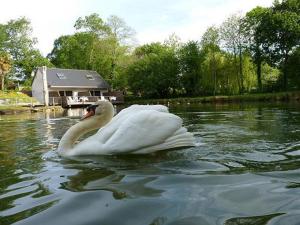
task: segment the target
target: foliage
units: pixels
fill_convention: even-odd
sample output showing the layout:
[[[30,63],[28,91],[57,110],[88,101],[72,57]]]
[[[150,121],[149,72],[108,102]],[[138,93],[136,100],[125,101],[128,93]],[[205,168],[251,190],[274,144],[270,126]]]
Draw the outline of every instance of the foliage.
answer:
[[[4,83],[5,75],[10,71],[12,62],[11,61],[10,56],[7,54],[3,52],[0,52],[0,71],[1,85],[1,89],[3,92],[4,88]]]
[[[295,49],[288,59],[286,66],[287,68],[286,72],[289,85],[289,89],[295,90],[299,90],[300,88],[300,47],[296,48],[298,49]]]
[[[201,64],[204,60],[203,54],[202,53],[200,49],[199,43],[194,41],[189,41],[189,42],[185,44],[180,48],[179,53],[179,61],[181,78],[180,80],[184,89],[186,94],[189,95],[193,96],[201,93],[201,79],[203,79]]]
[[[267,58],[269,63],[281,69],[283,77],[282,78],[282,88],[285,89],[289,88],[288,81],[288,68],[287,66],[288,60],[294,48],[300,45],[300,3],[296,0],[284,0],[282,1],[275,1],[272,7],[268,8],[256,8],[248,13],[246,19],[249,30],[254,30],[253,35],[254,44],[250,45],[255,51],[254,58],[258,67],[262,60],[262,55]]]
[[[16,99],[18,99],[19,102],[36,102],[36,100],[23,93],[14,91],[0,91],[0,99],[11,99],[12,101]]]
[[[136,49],[135,54],[137,59],[134,63],[130,65],[127,71],[128,77],[128,82],[130,86],[132,91],[136,94],[145,97],[167,97],[177,92],[178,87],[179,75],[179,71],[178,60],[175,53],[173,49],[165,45],[157,43],[142,46]]]
[[[212,84],[211,88],[213,96],[214,95],[216,95],[217,89],[217,70],[219,57],[220,47],[220,36],[219,29],[214,26],[210,26],[202,36],[201,45],[206,56],[206,69],[207,67],[206,74],[212,79],[208,79],[210,84]]]
[[[74,26],[77,31],[74,35],[60,36],[54,43],[54,47],[52,51],[48,56],[50,60],[56,67],[63,68],[69,68],[91,70],[96,71],[114,87],[118,87],[124,89],[120,84],[126,84],[124,74],[121,69],[127,64],[123,62],[128,51],[129,47],[120,43],[124,43],[133,38],[134,32],[123,20],[115,16],[111,16],[106,23],[98,14],[91,14],[91,15],[77,20]]]
[[[243,52],[245,48],[246,39],[246,35],[245,35],[243,23],[242,16],[238,14],[234,14],[227,19],[226,20],[221,26],[220,33],[223,43],[224,46],[227,51],[233,54],[234,58],[234,65],[235,73],[237,78],[239,90],[240,94],[244,92],[244,85],[243,62]]]
[[[136,34],[135,30],[134,30],[129,26],[128,26],[124,20],[114,15],[112,15],[107,19],[107,23],[106,24],[109,28],[111,37],[115,39],[121,44],[127,46],[125,45],[130,45],[134,43],[135,42],[135,38],[134,38]]]
[[[266,50],[269,46],[265,41],[265,39],[268,35],[268,26],[266,23],[265,17],[270,13],[268,8],[257,7],[252,10],[245,15],[247,16],[243,19],[243,23],[245,27],[244,30],[248,39],[248,43],[247,47],[252,56],[253,61],[256,65],[257,83],[258,91],[263,91],[262,80],[262,64],[267,58]]]
[[[6,24],[1,24],[0,29],[1,33],[0,38],[0,50],[10,55],[12,62],[12,68],[9,76],[15,79],[24,80],[30,77],[32,70],[36,67],[45,65],[47,66],[51,66],[48,60],[41,55],[40,51],[34,48],[34,46],[37,42],[37,40],[31,36],[32,30],[30,23],[26,18],[23,17],[16,20],[11,20]]]
[[[30,74],[35,67],[43,65],[77,69],[94,70],[110,83],[113,88],[145,97],[163,97],[213,95],[229,95],[254,92],[279,91],[285,89],[300,90],[299,60],[300,32],[300,4],[298,0],[278,0],[270,7],[257,7],[248,12],[244,17],[239,14],[230,15],[220,26],[210,26],[198,41],[189,41],[184,44],[174,32],[162,43],[151,43],[135,47],[135,31],[125,23],[123,19],[113,15],[104,20],[96,13],[83,17],[79,17],[74,24],[75,33],[70,35],[62,35],[55,40],[53,49],[46,59],[34,46],[37,40],[32,37],[32,31],[29,20],[23,18],[12,20],[5,24],[0,24],[0,53],[6,54],[11,59],[9,63],[12,67],[9,73],[5,76],[7,81],[12,78],[24,81],[25,85],[29,86],[31,82]]]
[[[97,35],[97,37],[106,37],[110,32],[110,28],[109,28],[98,14],[95,13],[88,16],[83,17],[85,18],[79,17],[76,22],[74,26],[77,31],[86,32]]]

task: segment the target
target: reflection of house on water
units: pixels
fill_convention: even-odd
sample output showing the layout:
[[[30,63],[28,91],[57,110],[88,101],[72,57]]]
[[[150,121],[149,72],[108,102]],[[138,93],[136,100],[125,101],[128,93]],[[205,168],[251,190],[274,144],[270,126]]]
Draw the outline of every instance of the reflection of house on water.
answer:
[[[65,117],[76,118],[80,118],[87,113],[86,108],[68,108],[63,111],[63,116]],[[118,109],[116,105],[114,105],[114,108],[115,114],[121,110],[119,108],[123,109],[120,106]]]
[[[55,113],[48,109],[48,110],[45,111],[45,121],[46,119],[45,128],[46,126],[45,141],[46,142],[45,144],[52,147],[53,148],[55,144],[55,139],[53,135],[53,131],[55,128],[51,126],[54,124],[51,120],[51,118],[55,118]]]
[[[81,118],[86,112],[87,111],[83,108],[68,108],[70,109],[65,109],[63,112],[63,116],[66,117],[70,117]]]

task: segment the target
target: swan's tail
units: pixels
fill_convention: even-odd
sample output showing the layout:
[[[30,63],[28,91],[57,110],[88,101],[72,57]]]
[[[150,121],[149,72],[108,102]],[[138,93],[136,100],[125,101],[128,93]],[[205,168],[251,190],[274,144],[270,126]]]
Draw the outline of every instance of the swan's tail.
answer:
[[[195,146],[195,139],[193,135],[191,133],[187,132],[186,128],[183,127],[181,128],[175,132],[173,136],[169,138],[164,142],[160,144],[153,146],[140,149],[134,152],[131,153],[135,154],[145,154],[154,152],[162,150],[171,149],[181,147],[190,147]]]

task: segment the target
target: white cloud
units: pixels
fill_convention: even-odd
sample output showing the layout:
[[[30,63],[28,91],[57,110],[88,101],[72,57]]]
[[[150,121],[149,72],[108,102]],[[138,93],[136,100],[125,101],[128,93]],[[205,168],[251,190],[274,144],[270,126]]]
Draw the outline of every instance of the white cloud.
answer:
[[[24,16],[30,20],[33,28],[33,36],[38,38],[39,42],[37,46],[42,52],[45,55],[51,51],[53,47],[53,43],[59,36],[74,33],[73,25],[78,17],[88,15],[92,13],[98,13],[104,19],[113,14],[119,16],[125,20],[128,25],[136,29],[139,43],[144,43],[156,41],[163,41],[171,34],[175,32],[183,41],[192,40],[199,40],[204,31],[210,26],[214,24],[219,25],[231,14],[239,11],[246,12],[258,5],[263,6],[270,6],[273,0],[163,0],[116,0],[112,1],[98,0],[11,0],[1,2],[1,6],[0,23],[4,23],[11,19],[16,19],[19,17]]]
[[[31,0],[21,1],[23,0],[10,0],[1,3],[0,23],[4,23],[12,19],[16,19],[24,16],[30,20],[33,28],[33,37],[37,37],[38,41],[38,45],[37,46],[42,52],[45,55],[50,52],[53,46],[54,40],[60,36],[65,34],[69,34],[73,32],[73,25],[76,20],[80,14],[80,9],[81,1],[65,0],[64,1],[58,0],[45,1]],[[73,23],[69,22],[73,21]]]
[[[170,26],[163,29],[159,30],[155,27],[150,27],[143,30],[138,33],[138,39],[141,43],[145,43],[153,41],[162,41],[166,39],[169,35],[175,32],[183,41],[194,40],[200,40],[201,36],[209,26],[215,25],[219,25],[228,17],[232,14],[239,12],[245,13],[257,6],[262,6],[266,7],[272,5],[272,0],[225,0],[210,0],[212,1],[204,0],[190,0],[188,1],[175,1],[173,6],[171,6],[174,10],[179,12],[177,13],[184,13],[187,18],[185,18],[185,23],[181,24],[178,20],[178,25]]]

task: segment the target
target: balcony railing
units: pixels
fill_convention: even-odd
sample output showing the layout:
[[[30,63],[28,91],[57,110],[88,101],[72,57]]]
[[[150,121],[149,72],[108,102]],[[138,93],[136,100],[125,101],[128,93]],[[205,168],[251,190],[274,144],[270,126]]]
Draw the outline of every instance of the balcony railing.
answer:
[[[83,96],[77,97],[67,96],[64,96],[60,97],[49,97],[49,105],[60,105],[64,107],[67,107],[85,105],[91,104],[99,100],[104,100],[104,99],[112,102],[113,103],[123,103],[123,99],[120,101],[118,101],[117,97],[113,96]]]

